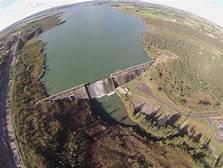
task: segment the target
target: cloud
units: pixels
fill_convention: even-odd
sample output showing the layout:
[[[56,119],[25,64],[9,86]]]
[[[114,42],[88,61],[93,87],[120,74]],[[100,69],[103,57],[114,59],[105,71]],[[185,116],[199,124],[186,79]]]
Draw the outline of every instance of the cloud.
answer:
[[[14,23],[30,15],[43,10],[53,7],[66,4],[76,3],[81,2],[88,1],[90,0],[13,0],[13,3],[5,7],[0,8],[0,30],[1,30]],[[219,4],[220,0],[219,1],[215,0],[198,0],[194,1],[190,0],[184,1],[186,0],[143,0],[147,2],[148,2],[161,4],[185,10],[199,15],[217,23],[223,26],[223,18],[222,20],[223,12],[223,4]],[[0,6],[1,4],[2,3],[9,2],[9,0],[0,0]]]

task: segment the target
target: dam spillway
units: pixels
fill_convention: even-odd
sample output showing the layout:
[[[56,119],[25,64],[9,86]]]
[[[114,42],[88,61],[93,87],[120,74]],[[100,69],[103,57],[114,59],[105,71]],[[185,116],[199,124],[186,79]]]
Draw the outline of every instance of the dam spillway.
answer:
[[[94,98],[98,98],[109,94],[113,92],[114,92],[115,88],[115,86],[112,78],[110,77],[100,80],[96,81],[97,82],[91,83],[86,85],[89,95],[89,97]]]
[[[71,97],[83,99],[91,99],[103,97],[103,96],[108,95],[115,91],[116,88],[138,77],[139,76],[149,68],[153,62],[154,61],[150,61],[145,63],[134,66],[111,74],[109,77],[99,80],[89,83],[80,85],[72,88],[50,96],[40,100],[35,103],[39,103],[44,101],[61,99],[66,98],[71,98]]]

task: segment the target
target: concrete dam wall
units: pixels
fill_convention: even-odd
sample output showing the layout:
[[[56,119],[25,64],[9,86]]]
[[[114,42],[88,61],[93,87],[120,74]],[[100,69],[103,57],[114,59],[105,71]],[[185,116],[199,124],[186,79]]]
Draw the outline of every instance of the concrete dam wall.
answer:
[[[147,63],[140,64],[129,68],[118,72],[114,72],[116,73],[111,74],[111,76],[113,80],[115,87],[116,89],[119,86],[123,85],[123,84],[128,82],[138,77],[139,76],[149,68],[149,66],[154,62],[145,62]]]
[[[103,96],[108,95],[114,92],[116,88],[138,77],[139,76],[148,69],[153,62],[147,62],[142,64],[141,64],[131,67],[127,69],[116,72],[112,74],[107,78],[102,79],[97,81],[86,84],[83,84],[73,88],[64,91],[40,100],[35,103],[39,103],[43,101],[60,99],[67,98],[76,97],[74,98],[89,99],[98,98]]]

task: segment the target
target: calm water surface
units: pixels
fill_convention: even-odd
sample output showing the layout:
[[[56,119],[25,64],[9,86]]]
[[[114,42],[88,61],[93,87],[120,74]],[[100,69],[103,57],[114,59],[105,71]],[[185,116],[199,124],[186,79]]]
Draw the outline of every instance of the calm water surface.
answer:
[[[109,119],[111,117],[117,121],[124,124],[131,125],[135,125],[135,123],[128,117],[128,113],[126,111],[124,106],[122,102],[117,94],[114,94],[109,96],[105,96],[103,97],[98,99],[97,102],[100,104],[98,108],[97,105],[93,104],[97,110],[97,112],[101,113],[103,115],[105,112],[108,113],[103,116],[107,119]]]
[[[101,6],[86,6],[80,5],[66,9],[63,18],[67,22],[49,31],[42,34],[40,38],[44,41],[48,43],[46,51],[47,55],[47,65],[49,69],[43,78],[43,81],[49,94],[54,94],[80,84],[89,82],[106,77],[111,73],[149,60],[142,46],[142,39],[143,23],[138,17],[130,16],[122,12],[105,5]],[[115,99],[118,99],[117,96],[113,96],[110,101],[107,97],[105,102],[109,103]],[[112,114],[118,114],[117,112]]]

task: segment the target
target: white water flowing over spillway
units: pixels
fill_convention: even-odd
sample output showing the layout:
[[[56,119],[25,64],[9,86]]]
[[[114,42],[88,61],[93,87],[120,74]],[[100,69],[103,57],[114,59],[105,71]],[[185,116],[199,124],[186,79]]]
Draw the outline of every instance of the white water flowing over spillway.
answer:
[[[91,96],[91,97],[98,98],[102,97],[106,95],[111,95],[109,94],[114,93],[115,89],[114,83],[113,83],[112,79],[108,78],[98,81],[94,82],[87,86],[88,87],[88,91]]]

